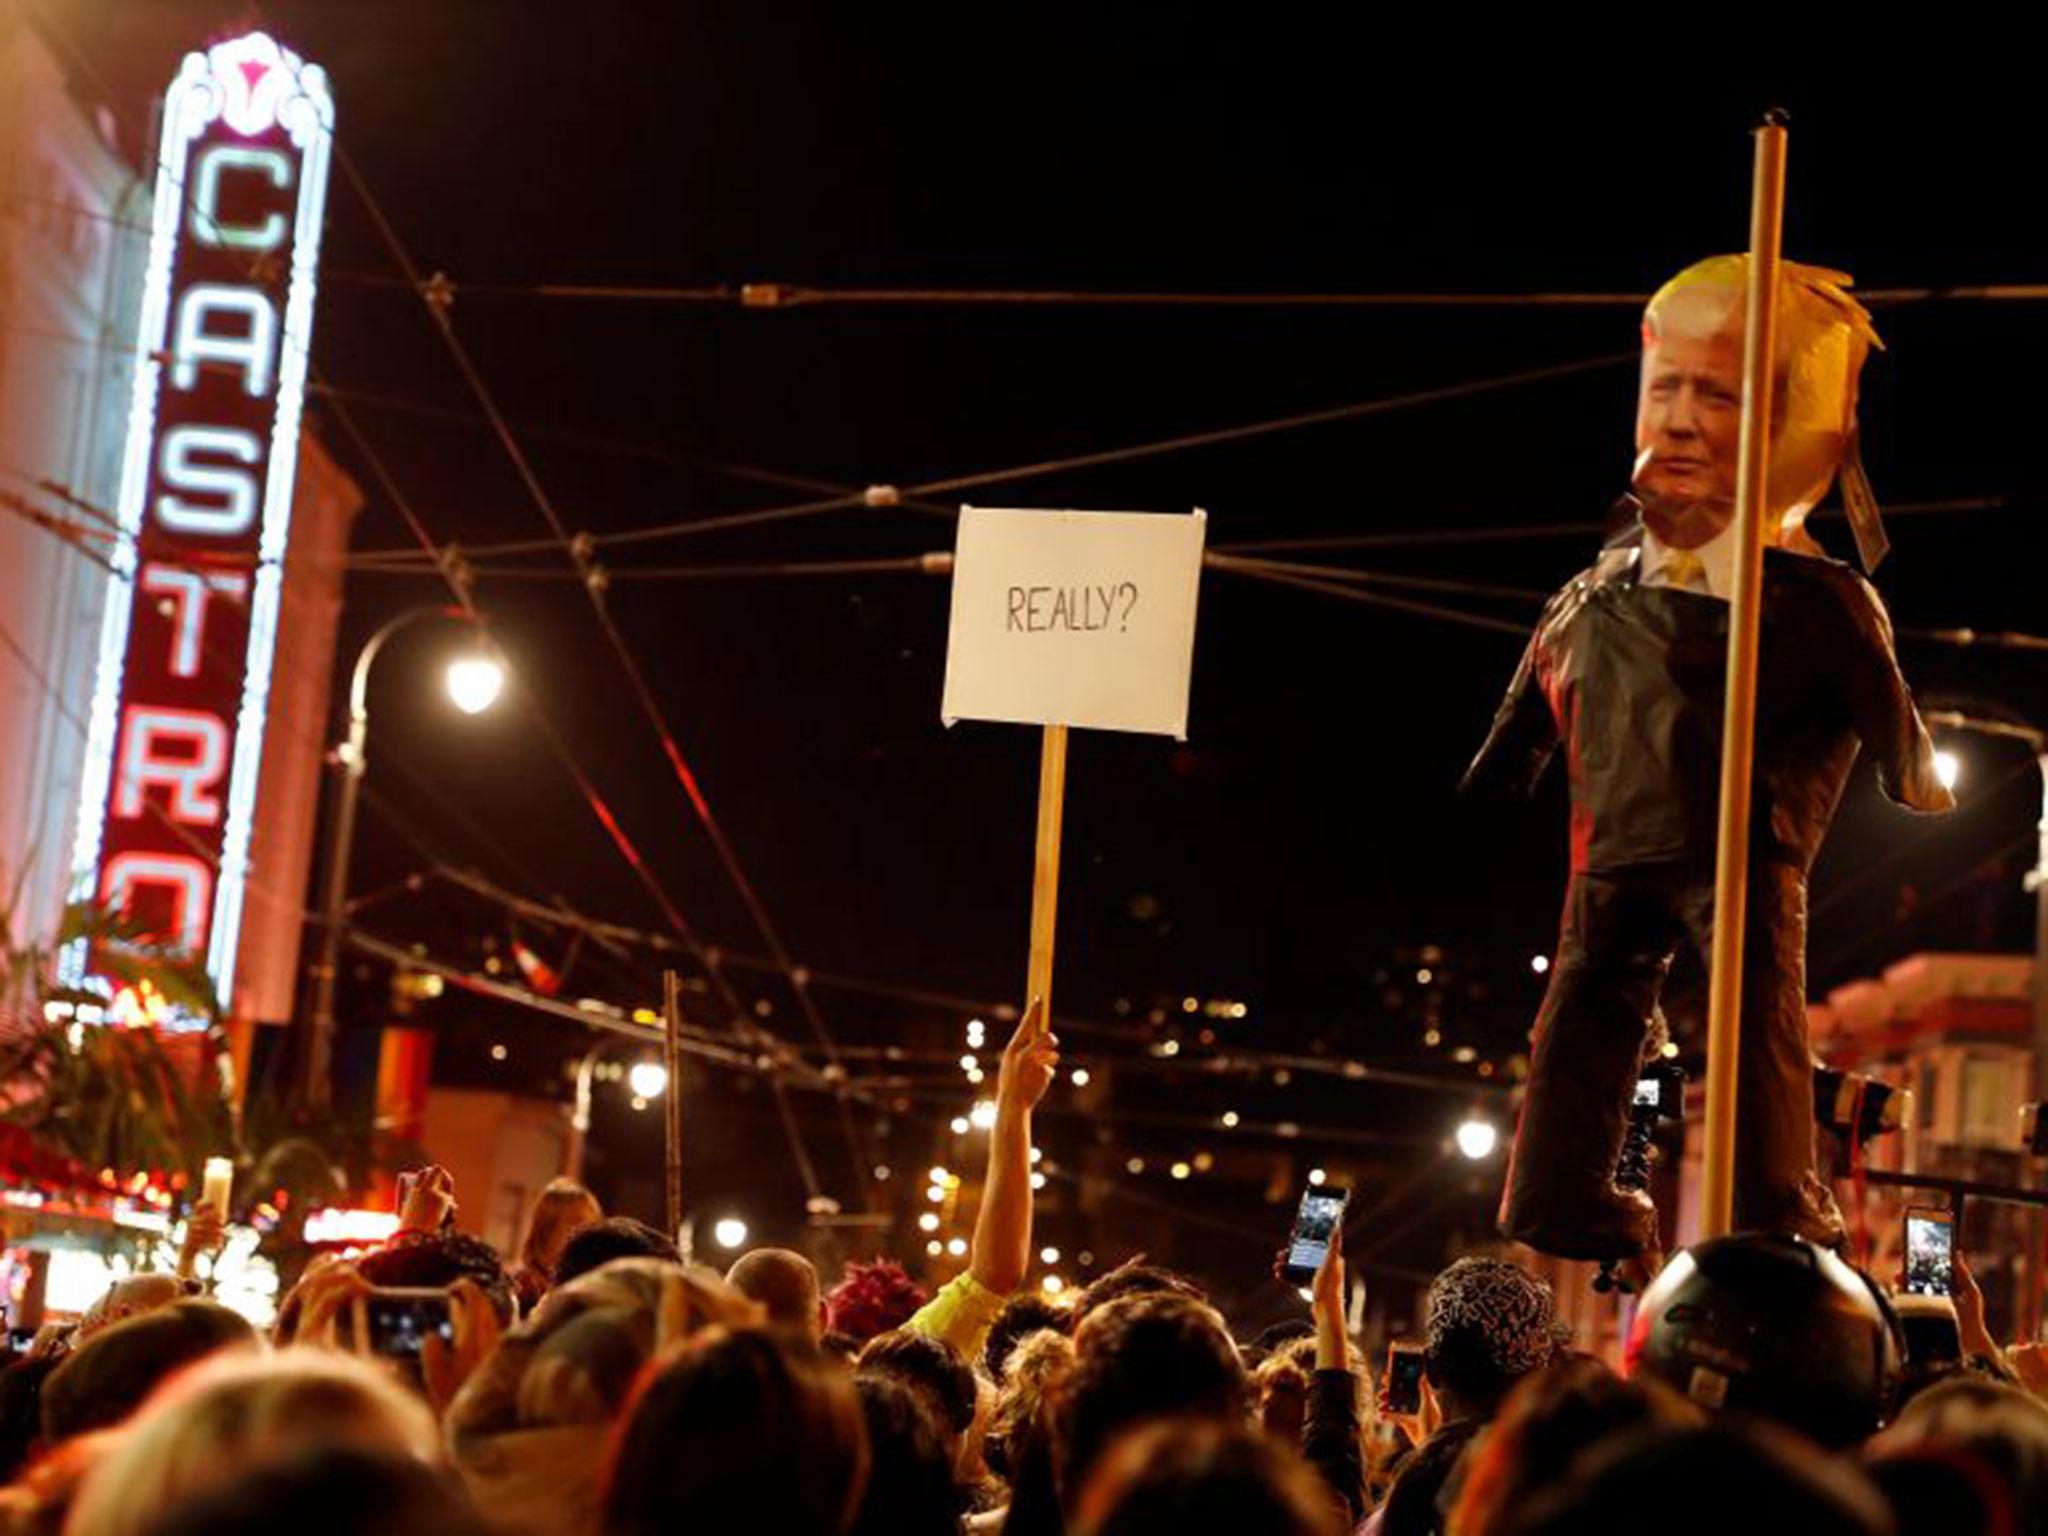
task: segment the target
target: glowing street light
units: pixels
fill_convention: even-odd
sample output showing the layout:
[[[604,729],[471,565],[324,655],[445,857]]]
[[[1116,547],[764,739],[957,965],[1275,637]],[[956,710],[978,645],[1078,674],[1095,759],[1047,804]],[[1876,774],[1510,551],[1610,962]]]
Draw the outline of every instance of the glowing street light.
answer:
[[[661,1096],[668,1085],[668,1073],[665,1065],[655,1060],[643,1060],[633,1064],[628,1071],[628,1086],[633,1096],[643,1099],[650,1099]]]
[[[475,625],[475,616],[462,609],[445,606],[407,608],[378,628],[359,651],[351,673],[348,735],[333,753],[339,776],[335,815],[331,818],[319,953],[312,969],[313,995],[306,1017],[307,1046],[301,1059],[298,1095],[303,1106],[323,1110],[332,1100],[331,1066],[340,950],[347,919],[347,887],[358,795],[366,769],[369,727],[368,686],[372,664],[392,635],[410,625],[430,620],[450,620]],[[447,682],[457,707],[472,715],[490,706],[504,686],[503,665],[478,649],[450,667]]]
[[[1454,1135],[1459,1152],[1469,1160],[1482,1161],[1493,1153],[1498,1143],[1498,1130],[1492,1122],[1475,1115],[1461,1122]]]
[[[500,698],[506,679],[504,667],[496,658],[487,654],[477,654],[459,658],[449,664],[445,674],[445,685],[452,701],[464,714],[477,715],[487,710]]]
[[[1937,749],[1933,755],[1934,770],[1937,778],[1944,788],[1951,790],[1955,788],[1961,777],[1962,763],[1960,756],[1949,749]]]
[[[713,1237],[718,1246],[727,1250],[736,1250],[744,1246],[748,1239],[749,1231],[747,1224],[739,1218],[729,1216],[716,1220],[713,1229]]]

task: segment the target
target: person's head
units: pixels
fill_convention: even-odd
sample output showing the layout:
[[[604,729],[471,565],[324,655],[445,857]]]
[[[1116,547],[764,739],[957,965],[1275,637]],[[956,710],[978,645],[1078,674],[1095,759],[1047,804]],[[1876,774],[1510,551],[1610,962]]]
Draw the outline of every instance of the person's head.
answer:
[[[1705,1422],[1701,1410],[1662,1388],[1622,1380],[1595,1358],[1575,1354],[1527,1376],[1508,1396],[1471,1461],[1451,1524],[1461,1536],[1493,1536],[1506,1529],[1511,1516],[1567,1472],[1575,1458],[1601,1442],[1638,1429],[1661,1426],[1681,1429]]]
[[[1091,1312],[1114,1301],[1133,1295],[1166,1294],[1185,1296],[1199,1301],[1205,1299],[1201,1288],[1189,1280],[1163,1267],[1146,1263],[1139,1256],[1098,1277],[1080,1291],[1073,1306],[1071,1327],[1077,1329]]]
[[[457,1484],[413,1458],[351,1447],[316,1446],[281,1461],[258,1466],[176,1506],[150,1528],[150,1536],[239,1536],[264,1529],[289,1530],[296,1536],[489,1536],[490,1530],[469,1505]]]
[[[725,1276],[731,1285],[764,1305],[772,1323],[798,1329],[816,1342],[824,1332],[824,1311],[817,1271],[809,1259],[791,1250],[779,1248],[757,1248],[740,1255]]]
[[[1512,1263],[1495,1258],[1469,1257],[1456,1261],[1437,1276],[1427,1291],[1424,1309],[1424,1370],[1448,1417],[1490,1417],[1504,1397],[1521,1378],[1549,1363],[1558,1346],[1552,1288]]]
[[[604,1218],[602,1208],[594,1195],[575,1180],[558,1177],[545,1186],[533,1205],[519,1257],[523,1265],[545,1276],[553,1276],[563,1248],[574,1232]]]
[[[108,1327],[71,1352],[43,1385],[41,1407],[45,1441],[53,1443],[122,1421],[174,1372],[220,1349],[255,1346],[257,1333],[241,1315],[207,1300],[184,1299]]]
[[[674,1264],[682,1261],[677,1245],[654,1227],[632,1218],[610,1216],[574,1231],[565,1241],[553,1273],[558,1285],[587,1273],[617,1258],[657,1258]]]
[[[853,1529],[860,1536],[957,1536],[963,1500],[948,1439],[926,1396],[900,1380],[883,1373],[861,1373],[854,1378],[870,1449],[870,1471]]]
[[[93,1466],[79,1492],[66,1527],[69,1536],[140,1536],[158,1514],[259,1464],[277,1461],[316,1447],[352,1447],[432,1463],[440,1454],[440,1435],[426,1403],[369,1362],[334,1352],[293,1348],[267,1355],[220,1353],[180,1373],[155,1393],[129,1423],[119,1443]]]
[[[1583,1536],[1583,1532],[1655,1530],[1662,1536],[1715,1536],[1750,1528],[1800,1532],[1802,1536],[1892,1536],[1893,1525],[1880,1494],[1854,1465],[1825,1456],[1807,1441],[1766,1424],[1719,1420],[1693,1430],[1643,1430],[1600,1444],[1574,1465],[1569,1474],[1514,1515],[1506,1529],[1514,1536]]]
[[[1071,1310],[1056,1305],[1036,1289],[1018,1292],[1004,1303],[989,1331],[982,1353],[982,1369],[990,1380],[999,1386],[1003,1383],[1008,1362],[1017,1344],[1029,1334],[1043,1330],[1066,1333],[1072,1320]]]
[[[507,1333],[446,1409],[445,1422],[452,1458],[480,1512],[496,1523],[518,1531],[585,1531],[595,1528],[601,1503],[600,1481],[605,1447],[666,1327],[676,1337],[711,1322],[744,1327],[763,1318],[758,1304],[734,1291],[709,1270],[686,1269],[655,1259],[627,1257],[551,1288],[537,1309]]]
[[[876,1336],[864,1346],[856,1362],[856,1375],[885,1374],[925,1396],[953,1450],[968,1432],[975,1417],[977,1394],[973,1372],[952,1346],[930,1335],[900,1329]]]
[[[511,1279],[494,1247],[476,1236],[452,1230],[429,1232],[405,1232],[354,1260],[354,1267],[370,1285],[382,1288],[442,1288],[464,1278],[476,1282],[490,1299],[502,1322],[511,1322],[516,1310]]]
[[[1282,1352],[1267,1354],[1252,1372],[1253,1397],[1258,1422],[1267,1433],[1288,1444],[1299,1444],[1306,1417],[1309,1376],[1291,1355]]]
[[[896,1262],[879,1258],[869,1263],[849,1262],[842,1278],[826,1297],[826,1327],[830,1331],[844,1334],[864,1345],[871,1338],[902,1326],[928,1299],[923,1289]]]
[[[1732,517],[1736,486],[1748,256],[1708,258],[1684,270],[1656,291],[1645,311],[1633,483],[1652,531],[1672,547],[1694,549],[1722,532]],[[1866,311],[1847,293],[1848,275],[1787,261],[1781,268],[1766,535],[1772,543],[1800,541],[1805,513],[1827,492],[1854,429],[1858,377],[1868,351],[1877,341]]]
[[[2027,1512],[2020,1530],[2048,1529],[2048,1406],[2028,1392],[1988,1378],[1962,1375],[1923,1390],[1901,1409],[1894,1421],[1871,1440],[1865,1450],[1873,1474],[1894,1498],[1895,1508],[1917,1493],[1924,1503],[1929,1487],[1959,1480],[1973,1486],[1986,1518],[1980,1526],[1966,1519],[1958,1507],[1946,1528],[1959,1533],[1976,1528],[1995,1528],[1998,1511]]]
[[[1630,1378],[1649,1376],[1709,1407],[1767,1417],[1834,1449],[1857,1444],[1876,1430],[1895,1386],[1899,1359],[1896,1328],[1889,1310],[1868,1278],[1825,1249],[1789,1236],[1751,1232],[1705,1242],[1675,1256],[1638,1301],[1625,1354]]]
[[[1182,1295],[1155,1292],[1128,1296],[1093,1310],[1075,1331],[1075,1363],[1061,1387],[1058,1418],[1059,1484],[1070,1507],[1097,1461],[1117,1434],[1141,1421],[1169,1413],[1242,1421],[1247,1405],[1248,1385],[1236,1348],[1221,1317],[1206,1304]]]
[[[1048,1407],[1074,1364],[1075,1352],[1072,1340],[1062,1332],[1042,1330],[1026,1335],[1007,1356],[1007,1366],[989,1422],[984,1452],[990,1468],[1005,1479],[1015,1479],[1024,1460],[1026,1442],[1043,1438],[1049,1428]]]
[[[1121,1436],[1101,1459],[1079,1496],[1075,1536],[1182,1536],[1201,1531],[1260,1532],[1280,1536],[1337,1536],[1345,1528],[1331,1494],[1296,1452],[1268,1436],[1229,1420],[1174,1417],[1139,1426]]]
[[[197,1294],[198,1284],[164,1272],[143,1272],[115,1282],[80,1315],[72,1336],[72,1347],[80,1345],[101,1331],[127,1319],[167,1305],[185,1296]]]
[[[602,1529],[609,1536],[667,1536],[683,1530],[761,1530],[800,1536],[838,1536],[849,1528],[867,1475],[868,1451],[863,1419],[849,1374],[792,1336],[772,1331],[711,1329],[647,1368],[615,1439],[606,1471]]]

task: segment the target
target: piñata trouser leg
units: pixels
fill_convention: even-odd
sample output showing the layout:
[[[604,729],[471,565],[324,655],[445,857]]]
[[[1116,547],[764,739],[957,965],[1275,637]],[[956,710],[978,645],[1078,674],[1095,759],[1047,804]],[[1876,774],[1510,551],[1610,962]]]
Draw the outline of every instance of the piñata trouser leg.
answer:
[[[1500,1221],[1503,1233],[1549,1254],[1578,1259],[1626,1258],[1655,1245],[1656,1211],[1645,1195],[1616,1188],[1614,1174],[1651,1014],[1680,929],[1656,880],[1575,874],[1567,891],[1559,949],[1535,1032],[1530,1074],[1510,1164]]]
[[[1739,1230],[1777,1231],[1838,1249],[1845,1241],[1844,1223],[1832,1195],[1816,1173],[1816,1128],[1805,994],[1806,888],[1803,873],[1782,861],[1760,860],[1752,862],[1745,940],[1734,1182],[1734,1226]],[[1710,950],[1712,892],[1709,888],[1688,898],[1688,917],[1705,954]]]

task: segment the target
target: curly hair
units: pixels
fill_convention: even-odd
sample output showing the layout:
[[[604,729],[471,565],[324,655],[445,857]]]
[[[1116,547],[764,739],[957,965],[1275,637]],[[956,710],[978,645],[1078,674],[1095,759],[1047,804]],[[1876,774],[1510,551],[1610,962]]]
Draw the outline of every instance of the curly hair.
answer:
[[[880,1257],[869,1263],[848,1262],[841,1282],[826,1296],[827,1330],[844,1334],[863,1344],[876,1336],[902,1326],[930,1298],[896,1262]]]
[[[1063,1333],[1042,1329],[1019,1340],[1006,1359],[1006,1370],[988,1426],[983,1452],[992,1470],[1014,1483],[1022,1466],[1025,1441],[1046,1433],[1046,1405],[1073,1366],[1076,1354],[1072,1340]]]
[[[1007,1300],[991,1325],[982,1354],[982,1367],[992,1382],[1002,1385],[1012,1353],[1026,1336],[1044,1329],[1066,1334],[1072,1320],[1071,1310],[1056,1305],[1035,1289],[1015,1294]]]
[[[1548,1363],[1559,1348],[1552,1288],[1509,1261],[1477,1256],[1457,1260],[1438,1275],[1429,1288],[1425,1305],[1425,1366],[1432,1384],[1448,1389],[1476,1407],[1492,1408],[1518,1380]]]
[[[365,1280],[378,1287],[444,1287],[466,1277],[484,1289],[501,1321],[509,1323],[515,1314],[512,1280],[496,1250],[478,1236],[454,1231],[426,1232],[402,1231],[354,1263]]]

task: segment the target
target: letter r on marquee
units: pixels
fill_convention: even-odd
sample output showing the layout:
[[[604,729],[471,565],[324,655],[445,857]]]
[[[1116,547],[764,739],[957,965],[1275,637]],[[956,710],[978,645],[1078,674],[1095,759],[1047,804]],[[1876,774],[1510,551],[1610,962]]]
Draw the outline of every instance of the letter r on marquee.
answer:
[[[146,791],[154,786],[169,789],[169,818],[187,825],[213,826],[220,821],[222,806],[216,789],[228,766],[229,734],[226,722],[209,713],[159,706],[130,705],[125,712],[117,761],[113,815],[130,819],[144,814]],[[183,748],[174,756],[163,751],[168,744]]]

